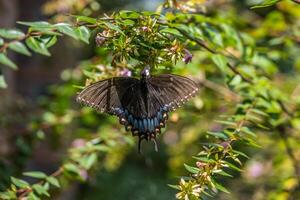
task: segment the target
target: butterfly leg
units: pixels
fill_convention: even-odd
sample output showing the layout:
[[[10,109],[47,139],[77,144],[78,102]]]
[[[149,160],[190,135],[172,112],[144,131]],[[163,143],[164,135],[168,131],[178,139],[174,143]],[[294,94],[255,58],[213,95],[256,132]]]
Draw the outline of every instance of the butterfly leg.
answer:
[[[141,155],[142,152],[141,151],[141,144],[142,140],[146,139],[145,135],[139,135],[138,147],[138,151]]]
[[[155,137],[152,137],[151,140],[152,140],[154,144],[154,148],[157,153],[158,151],[158,147],[157,142]]]

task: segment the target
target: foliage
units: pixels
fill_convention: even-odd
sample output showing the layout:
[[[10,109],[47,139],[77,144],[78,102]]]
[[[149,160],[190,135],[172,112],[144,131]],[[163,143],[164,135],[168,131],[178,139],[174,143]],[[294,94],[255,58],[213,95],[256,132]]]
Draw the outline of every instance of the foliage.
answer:
[[[277,138],[287,153],[281,160],[288,160],[292,169],[282,176],[278,175],[278,180],[293,182],[287,187],[275,186],[279,188],[269,195],[267,199],[275,199],[271,196],[279,195],[293,199],[299,198],[300,174],[298,145],[294,142],[299,136],[300,109],[298,77],[290,74],[299,71],[299,23],[299,6],[296,1],[270,1],[266,0],[251,8],[254,9],[273,5],[277,7],[264,16],[257,26],[250,17],[241,22],[238,13],[237,7],[232,6],[231,15],[216,9],[209,15],[205,13],[205,1],[167,1],[154,12],[121,11],[101,18],[73,15],[73,22],[60,23],[38,22],[18,22],[28,27],[27,33],[14,29],[0,29],[0,63],[14,69],[18,67],[6,56],[9,50],[28,56],[33,52],[47,56],[51,56],[48,49],[56,43],[58,37],[65,35],[90,45],[94,44],[99,56],[82,63],[77,69],[63,71],[62,76],[66,84],[58,87],[53,91],[56,99],[64,99],[66,105],[62,106],[58,103],[44,104],[46,108],[42,120],[35,121],[33,131],[44,131],[43,127],[53,128],[54,132],[63,133],[70,131],[70,127],[76,127],[74,132],[79,136],[84,133],[97,132],[88,142],[84,139],[77,140],[60,168],[49,176],[41,172],[27,172],[23,175],[35,178],[37,182],[30,184],[24,180],[12,177],[10,187],[0,194],[1,199],[38,199],[51,195],[50,187],[58,187],[72,179],[84,181],[87,177],[87,172],[100,160],[104,165],[111,166],[106,160],[112,151],[122,151],[114,160],[120,164],[133,142],[131,137],[124,134],[120,125],[109,117],[97,116],[88,108],[74,109],[70,100],[76,93],[75,85],[81,85],[86,76],[86,85],[110,76],[132,75],[136,76],[142,67],[149,64],[153,67],[154,73],[171,72],[196,76],[204,91],[201,96],[188,105],[189,110],[176,113],[170,119],[179,128],[182,139],[174,148],[170,147],[170,154],[182,158],[178,164],[185,167],[189,176],[180,178],[179,184],[169,185],[177,190],[176,199],[205,199],[219,195],[219,191],[230,193],[224,183],[224,177],[232,177],[242,171],[243,163],[251,157],[247,153],[246,145],[256,148],[266,148],[257,138],[266,137]],[[200,110],[209,112],[209,105],[202,109],[202,104],[207,105],[212,99],[216,102],[217,120],[201,127],[199,114]],[[279,78],[291,82],[292,88],[286,88],[279,83]],[[190,111],[196,113],[192,121],[183,121]],[[192,148],[194,156],[181,149],[188,149],[190,145],[197,146],[196,150]],[[0,86],[5,87],[4,77],[0,75]],[[291,69],[283,68],[288,61]],[[189,138],[185,136],[190,132],[194,135]],[[216,100],[218,94],[223,97]],[[182,118],[183,122],[179,122],[178,118]],[[201,140],[201,145],[195,144]],[[96,127],[100,122],[101,128]],[[216,118],[214,114],[210,119]],[[210,97],[210,92],[215,93]]]

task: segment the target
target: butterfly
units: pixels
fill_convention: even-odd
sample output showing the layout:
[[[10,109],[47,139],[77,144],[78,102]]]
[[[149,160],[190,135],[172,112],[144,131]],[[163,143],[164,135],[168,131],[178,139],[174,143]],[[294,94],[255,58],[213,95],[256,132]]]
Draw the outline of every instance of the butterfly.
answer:
[[[152,140],[155,145],[155,149],[157,152],[157,147],[156,136],[161,133],[161,129],[165,127],[166,122],[168,118],[168,113],[178,108],[196,94],[199,88],[197,84],[192,80],[186,77],[172,74],[163,74],[152,76],[150,73],[150,67],[146,66],[141,72],[141,78],[139,79],[131,77],[115,77],[99,81],[86,87],[78,94],[77,99],[78,102],[91,107],[101,112],[107,113],[112,115],[116,115],[119,119],[120,124],[125,126],[126,131],[131,131],[133,136],[138,136],[139,140],[138,145],[139,152],[141,152],[141,142],[144,140]]]

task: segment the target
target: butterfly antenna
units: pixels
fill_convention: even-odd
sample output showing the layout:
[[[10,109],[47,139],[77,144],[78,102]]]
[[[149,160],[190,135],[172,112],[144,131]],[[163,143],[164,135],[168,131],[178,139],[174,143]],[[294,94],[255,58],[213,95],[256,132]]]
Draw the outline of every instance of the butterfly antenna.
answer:
[[[154,144],[154,148],[157,153],[158,151],[158,147],[157,142],[155,138],[150,139],[152,140]]]

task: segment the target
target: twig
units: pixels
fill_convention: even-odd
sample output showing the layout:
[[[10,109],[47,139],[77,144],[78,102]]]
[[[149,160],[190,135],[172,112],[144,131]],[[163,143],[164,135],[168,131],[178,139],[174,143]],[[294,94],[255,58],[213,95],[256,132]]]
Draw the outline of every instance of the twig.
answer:
[[[299,178],[300,178],[300,171],[297,160],[293,152],[293,150],[288,140],[287,133],[286,135],[285,128],[282,128],[280,132],[280,136],[283,142],[287,153],[290,158],[291,162],[292,161],[295,171],[296,176]],[[300,183],[300,180],[298,180],[299,181]]]
[[[39,36],[43,35],[43,32],[28,32],[27,34],[22,37],[18,38],[14,40],[8,41],[10,42],[5,42],[0,49],[0,53],[2,53],[8,48],[10,43],[19,42],[23,40],[25,40],[30,37],[33,36]]]
[[[197,44],[205,49],[211,53],[216,54],[220,53],[218,52],[213,49],[212,49],[206,45],[204,41],[191,37],[189,34],[182,30],[178,28],[174,28],[177,30],[183,35],[187,38],[197,43]],[[235,74],[240,75],[241,78],[245,81],[251,83],[253,83],[252,80],[246,77],[237,70],[236,67],[233,66],[228,62],[227,61],[227,65]],[[236,59],[238,58],[234,57],[232,57]]]
[[[27,194],[31,192],[32,192],[32,188],[27,188],[29,189],[20,189],[16,191],[17,194],[21,194],[16,198],[19,200],[24,200]],[[62,174],[63,170],[63,169],[61,166],[59,169],[54,172],[49,176],[54,177],[56,177]],[[46,181],[41,181],[35,184],[40,184],[40,185],[44,183]]]
[[[210,52],[214,54],[220,53],[210,48],[206,45],[204,41],[191,37],[189,34],[182,30],[178,28],[174,28],[177,30],[186,37],[191,40],[197,43],[197,44],[205,49]],[[251,84],[254,84],[254,82],[250,79],[246,77],[238,71],[236,67],[232,65],[228,62],[227,65],[231,71],[238,75],[245,81]],[[280,105],[282,109],[285,113],[291,117],[295,116],[294,115],[293,112],[289,111],[287,108],[281,100],[277,100],[277,101]],[[167,25],[168,24],[162,23],[163,25]],[[239,58],[233,57],[234,59],[238,59]]]

